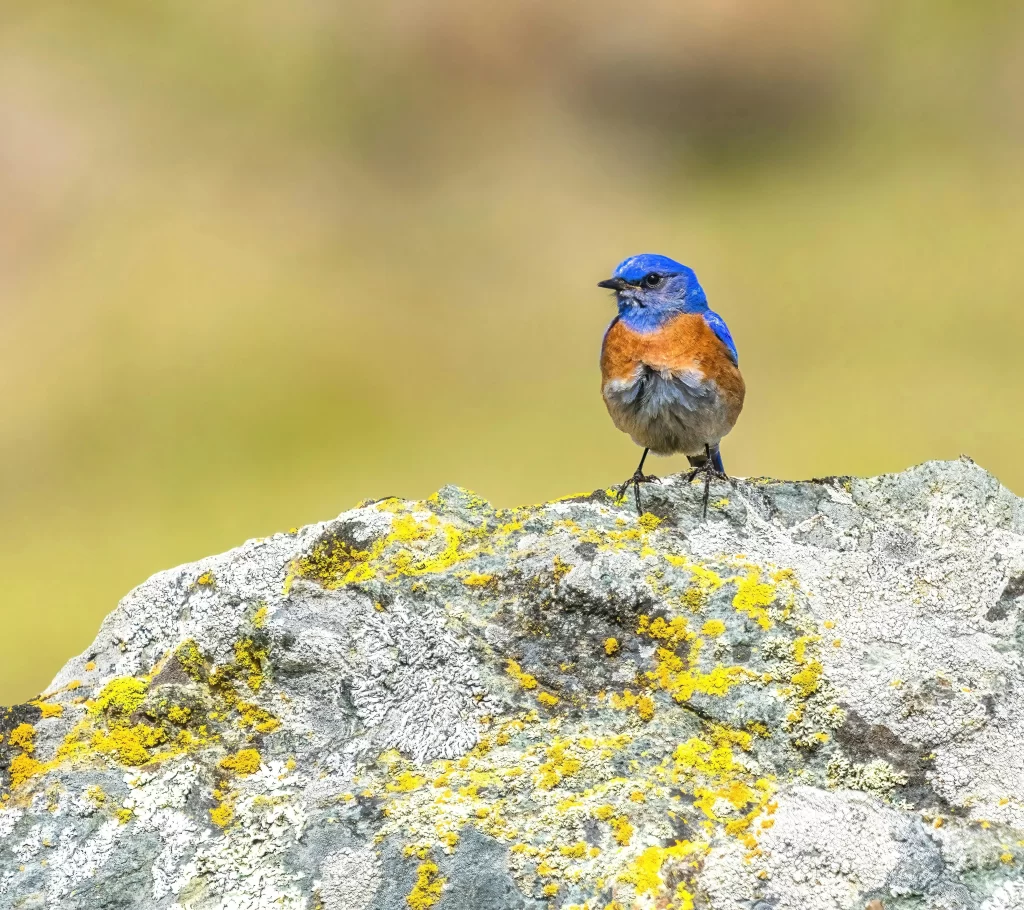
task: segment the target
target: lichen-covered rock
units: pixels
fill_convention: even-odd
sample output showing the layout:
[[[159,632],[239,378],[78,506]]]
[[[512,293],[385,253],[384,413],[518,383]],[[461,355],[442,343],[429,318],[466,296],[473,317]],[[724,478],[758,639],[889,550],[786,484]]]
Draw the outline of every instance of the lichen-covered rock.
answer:
[[[868,480],[715,482],[710,518],[699,520],[701,487],[677,477],[643,491],[650,512],[639,517],[605,491],[503,512],[461,489],[447,488],[423,502],[387,500],[154,577],[132,592],[106,620],[92,648],[67,665],[41,699],[0,712],[0,908],[91,910],[538,910],[551,907],[746,910],[859,910],[878,900],[887,910],[1024,909],[1024,504],[966,459]]]

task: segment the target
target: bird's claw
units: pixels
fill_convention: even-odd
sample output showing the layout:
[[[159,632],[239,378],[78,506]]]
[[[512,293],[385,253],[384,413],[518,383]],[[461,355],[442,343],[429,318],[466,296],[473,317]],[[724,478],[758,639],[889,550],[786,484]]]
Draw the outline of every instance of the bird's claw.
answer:
[[[711,477],[723,480],[731,480],[726,473],[718,471],[709,460],[703,465],[692,469],[686,476],[686,482],[690,483],[700,474],[704,474],[705,478],[704,488],[702,500],[702,520],[706,520],[708,512]]]
[[[726,480],[728,481],[732,479],[727,473],[720,472],[710,466],[708,467],[700,467],[691,469],[685,476],[685,482],[690,483],[699,475],[703,474],[709,477],[713,477],[720,480]]]
[[[634,488],[635,500],[638,515],[643,514],[642,503],[640,493],[640,485],[644,483],[661,483],[661,478],[651,475],[645,475],[639,470],[623,483],[619,489],[616,499],[620,502],[625,498],[628,489],[631,484]]]

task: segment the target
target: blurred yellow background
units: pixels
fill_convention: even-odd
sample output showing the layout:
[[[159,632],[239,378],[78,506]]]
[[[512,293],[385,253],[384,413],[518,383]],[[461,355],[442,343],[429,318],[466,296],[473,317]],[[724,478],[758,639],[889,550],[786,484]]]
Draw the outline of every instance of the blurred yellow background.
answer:
[[[0,564],[0,703],[26,699],[44,687],[67,658],[85,648],[120,596],[151,573],[279,530],[330,517],[370,496],[421,497],[452,481],[506,506],[621,482],[634,468],[639,451],[610,425],[598,392],[597,350],[614,302],[594,285],[628,254],[656,250],[691,264],[736,337],[748,386],[746,411],[722,450],[730,473],[792,477],[894,471],[923,460],[968,454],[1024,493],[1021,343],[1024,328],[1024,9],[1017,3],[662,0],[481,3],[477,0],[270,3],[234,0],[100,0],[77,4],[7,4],[0,12]],[[681,469],[682,460],[653,461],[656,473]]]

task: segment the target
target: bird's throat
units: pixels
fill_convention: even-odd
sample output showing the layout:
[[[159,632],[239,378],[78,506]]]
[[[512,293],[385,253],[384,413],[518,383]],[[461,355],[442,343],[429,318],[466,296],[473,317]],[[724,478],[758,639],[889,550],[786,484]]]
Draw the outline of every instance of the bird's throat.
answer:
[[[620,306],[619,315],[620,320],[625,326],[634,331],[642,334],[657,331],[679,313],[670,309],[656,308],[635,304],[624,306]]]

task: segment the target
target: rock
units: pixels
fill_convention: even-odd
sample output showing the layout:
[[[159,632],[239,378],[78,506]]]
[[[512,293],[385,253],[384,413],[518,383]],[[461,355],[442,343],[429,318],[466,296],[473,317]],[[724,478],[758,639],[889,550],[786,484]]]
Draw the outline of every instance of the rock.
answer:
[[[708,522],[699,521],[701,489],[677,476],[643,490],[649,512],[640,517],[605,491],[503,512],[451,486],[423,502],[382,501],[155,576],[123,599],[86,653],[68,663],[43,697],[0,713],[0,908],[232,910],[537,910],[550,907],[772,910],[1024,909],[1024,505],[981,468],[963,459],[872,479],[715,482]]]

